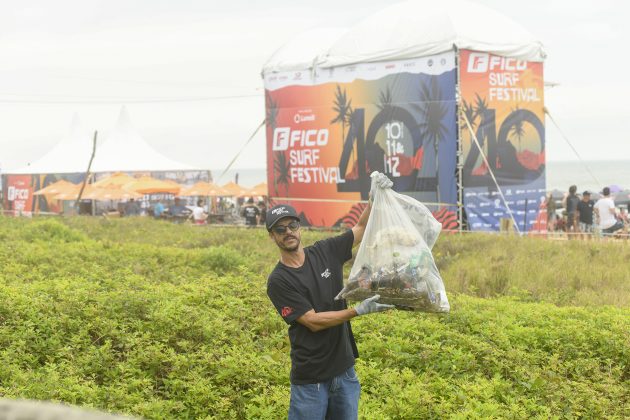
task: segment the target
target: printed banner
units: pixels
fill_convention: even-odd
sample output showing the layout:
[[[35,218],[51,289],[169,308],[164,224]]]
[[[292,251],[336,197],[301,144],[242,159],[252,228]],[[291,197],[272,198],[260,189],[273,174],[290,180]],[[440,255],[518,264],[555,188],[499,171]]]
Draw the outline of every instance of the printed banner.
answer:
[[[73,201],[63,201],[54,199],[55,194],[47,195],[33,195],[33,193],[46,187],[60,180],[64,180],[76,184],[83,182],[84,173],[76,173],[72,174],[49,174],[15,175],[8,174],[2,175],[3,201],[3,209],[16,216],[42,212],[60,213],[69,212]],[[210,181],[210,175],[208,171],[161,171],[157,172],[144,171],[140,172],[128,172],[128,174],[135,177],[144,176],[149,176],[159,179],[174,181],[182,185],[192,185],[198,181]],[[165,200],[172,200],[172,195],[153,194],[142,197],[139,201],[142,208],[150,208],[150,201]],[[112,206],[112,202],[104,202],[98,201],[93,203],[95,207],[95,212],[98,214]],[[109,172],[94,174],[94,182],[113,174]],[[195,198],[186,198],[185,200],[192,204]]]
[[[30,212],[32,211],[33,201],[33,188],[30,175],[6,175],[3,184],[3,188],[7,188],[3,192],[4,201],[3,206],[4,209],[17,215]]]
[[[48,212],[59,213],[63,211],[63,202],[52,199],[52,195],[33,195],[33,193],[62,179],[74,183],[80,183],[83,179],[83,174],[78,173],[74,174],[48,174],[26,175],[2,175],[3,179],[3,209],[15,215],[27,215],[39,212]]]
[[[416,59],[385,63],[370,63],[326,69],[317,69],[312,72],[275,73],[265,76],[266,100],[268,185],[272,201],[292,204],[306,223],[318,226],[351,225],[355,223],[368,197],[371,171],[385,172],[393,181],[395,190],[409,195],[427,204],[447,227],[456,227],[456,110],[455,95],[456,73],[454,52]]]
[[[479,151],[465,122],[460,123],[460,138],[462,142],[464,165],[463,170],[464,202],[466,219],[470,230],[495,231],[500,229],[502,219],[510,218],[508,207],[521,231],[529,231],[535,223],[546,190],[543,64],[539,62],[527,62],[480,52],[460,50],[460,86],[463,113],[467,118],[483,152]],[[493,173],[505,200],[501,196],[493,178]],[[487,158],[487,165],[482,155]]]

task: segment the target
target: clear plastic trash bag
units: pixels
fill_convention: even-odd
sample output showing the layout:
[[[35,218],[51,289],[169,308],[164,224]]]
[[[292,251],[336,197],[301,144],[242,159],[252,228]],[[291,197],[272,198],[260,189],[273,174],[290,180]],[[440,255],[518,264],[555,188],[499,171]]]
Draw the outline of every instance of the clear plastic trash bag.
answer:
[[[379,303],[393,304],[400,308],[429,312],[448,312],[450,308],[443,282],[434,261],[431,251],[441,230],[441,224],[433,216],[427,207],[413,198],[397,193],[389,188],[379,188],[375,178],[385,175],[374,173],[372,177],[372,192],[373,200],[370,218],[349,276],[343,289],[337,297],[355,301],[360,301],[376,294],[380,295]]]

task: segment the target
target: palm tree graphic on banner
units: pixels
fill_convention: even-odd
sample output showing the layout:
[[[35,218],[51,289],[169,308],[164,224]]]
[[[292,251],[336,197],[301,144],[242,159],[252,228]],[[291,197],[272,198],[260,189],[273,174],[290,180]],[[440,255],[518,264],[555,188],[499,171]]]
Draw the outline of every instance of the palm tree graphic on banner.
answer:
[[[517,139],[518,143],[518,153],[522,152],[522,147],[521,143],[523,138],[525,134],[524,121],[521,119],[516,119],[509,132]],[[520,109],[517,104],[516,108],[512,108],[512,112],[516,112]]]
[[[348,100],[346,91],[344,88],[343,92],[338,84],[336,87],[335,98],[333,105],[333,110],[336,114],[335,118],[331,120],[331,124],[341,124],[342,132],[342,141],[345,141],[345,129],[347,124],[349,126],[353,111],[351,104],[351,100]],[[354,148],[353,146],[351,157],[351,162],[354,162]]]
[[[439,173],[439,150],[440,142],[445,141],[448,133],[448,128],[444,122],[444,118],[447,114],[448,110],[444,104],[445,99],[439,85],[437,77],[431,77],[429,83],[421,83],[419,94],[420,98],[420,103],[413,104],[413,108],[418,111],[422,118],[419,124],[422,133],[422,137],[433,145],[435,156],[435,169],[436,185],[437,203],[441,200],[440,194]]]
[[[273,182],[275,194],[277,197],[279,195],[278,188],[279,184],[285,184],[286,196],[288,196],[288,190],[290,167],[290,163],[285,155],[284,151],[276,151],[273,155]],[[265,119],[267,126],[271,128],[272,136],[277,124],[277,119],[279,112],[279,105],[268,92],[266,95],[266,114]]]

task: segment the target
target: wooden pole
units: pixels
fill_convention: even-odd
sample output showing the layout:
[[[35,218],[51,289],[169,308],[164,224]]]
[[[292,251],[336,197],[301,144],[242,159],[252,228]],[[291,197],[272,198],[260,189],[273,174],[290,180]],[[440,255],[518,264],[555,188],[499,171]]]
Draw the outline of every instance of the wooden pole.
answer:
[[[88,167],[79,193],[75,202],[75,209],[78,215],[79,211],[79,205],[81,198],[89,177],[90,177],[90,173],[91,167],[95,154],[97,138],[97,132],[95,130],[93,140],[93,147],[91,157],[89,161]]]

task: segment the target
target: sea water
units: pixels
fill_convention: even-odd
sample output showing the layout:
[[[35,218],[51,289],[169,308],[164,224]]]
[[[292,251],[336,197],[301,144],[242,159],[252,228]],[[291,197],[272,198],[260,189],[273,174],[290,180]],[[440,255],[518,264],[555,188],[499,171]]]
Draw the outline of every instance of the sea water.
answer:
[[[551,161],[547,162],[546,178],[547,180],[547,190],[559,189],[560,190],[568,190],[571,185],[576,185],[579,193],[585,190],[600,192],[604,186],[618,185],[623,188],[630,188],[630,160],[603,160],[601,161]]]
[[[624,188],[630,188],[630,160],[611,160],[609,161],[547,161],[546,178],[547,190],[557,189],[562,191],[567,190],[572,185],[576,185],[579,193],[585,190],[600,192],[604,186],[618,185]],[[251,187],[267,180],[265,168],[258,169],[231,169],[222,176],[223,169],[212,170],[213,181],[222,185],[230,181],[234,181],[238,173],[238,183],[246,187]]]

